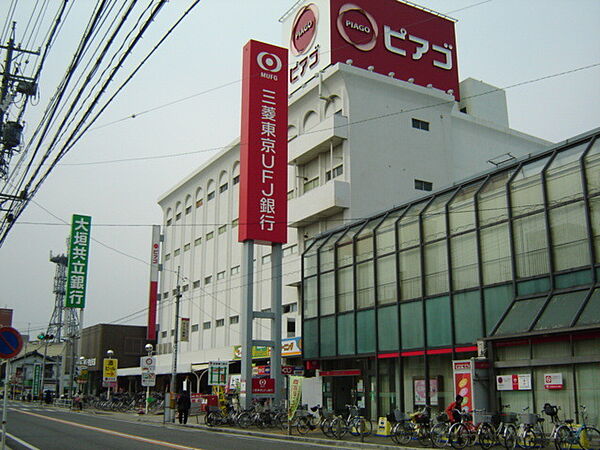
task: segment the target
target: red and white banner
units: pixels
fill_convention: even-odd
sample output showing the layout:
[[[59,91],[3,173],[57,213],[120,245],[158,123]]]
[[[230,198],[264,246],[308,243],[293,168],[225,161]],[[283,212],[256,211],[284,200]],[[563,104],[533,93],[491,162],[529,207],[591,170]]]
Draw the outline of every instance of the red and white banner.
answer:
[[[149,300],[148,314],[147,333],[147,340],[152,341],[156,340],[156,315],[158,286],[158,277],[160,245],[160,225],[152,225],[151,257],[150,264],[150,277]]]
[[[544,389],[563,389],[564,386],[562,373],[550,373],[548,374],[544,374]]]
[[[265,244],[287,242],[287,136],[288,118],[287,49],[252,40],[243,47],[242,108],[240,154],[240,193],[239,232],[238,241],[243,242],[249,240]]]
[[[295,90],[328,65],[341,62],[426,87],[430,86],[451,94],[459,100],[458,79],[458,68],[454,25],[454,21],[437,13],[394,0],[307,0],[287,20],[285,26],[286,40],[290,42],[290,59],[289,80],[291,89]]]
[[[273,394],[275,391],[275,378],[252,378],[252,392],[255,394]]]

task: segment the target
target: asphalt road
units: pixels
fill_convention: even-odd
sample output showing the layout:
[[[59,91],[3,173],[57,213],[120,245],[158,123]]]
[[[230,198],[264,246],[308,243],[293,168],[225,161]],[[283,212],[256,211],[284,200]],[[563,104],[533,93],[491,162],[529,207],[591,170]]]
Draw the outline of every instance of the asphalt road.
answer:
[[[268,439],[260,437],[232,435],[196,429],[126,421],[100,415],[92,415],[18,402],[9,402],[7,425],[7,446],[13,449],[82,449],[86,450],[107,449],[155,449],[162,448],[185,449],[213,449],[258,450],[283,449],[290,450],[325,447],[309,443],[290,442],[284,439]]]

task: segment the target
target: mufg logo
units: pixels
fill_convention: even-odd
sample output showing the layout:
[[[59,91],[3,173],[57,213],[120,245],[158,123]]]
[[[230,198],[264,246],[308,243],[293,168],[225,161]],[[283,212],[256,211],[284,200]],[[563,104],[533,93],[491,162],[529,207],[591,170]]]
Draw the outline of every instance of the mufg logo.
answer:
[[[257,63],[262,70],[261,75],[262,78],[273,79],[271,80],[277,81],[278,79],[277,73],[282,69],[282,62],[280,58],[276,55],[272,53],[266,52],[260,52],[257,56]]]

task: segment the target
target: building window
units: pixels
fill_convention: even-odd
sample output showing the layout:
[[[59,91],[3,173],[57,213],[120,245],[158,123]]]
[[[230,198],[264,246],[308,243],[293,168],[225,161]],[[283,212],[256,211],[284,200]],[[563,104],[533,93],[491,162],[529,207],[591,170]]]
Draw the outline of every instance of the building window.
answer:
[[[220,235],[226,232],[227,226],[228,225],[223,225],[218,228],[218,234]]]
[[[193,324],[191,328],[191,332],[197,332],[199,328],[199,324]]]
[[[172,220],[170,217],[168,220],[167,218],[166,225],[169,226],[172,224]]]
[[[174,252],[174,256],[179,256],[180,254],[181,249],[180,251],[180,249],[176,249]]]
[[[424,130],[425,131],[429,131],[429,122],[423,121],[418,119],[412,118],[412,127],[418,129]]]
[[[171,257],[171,256],[170,254],[166,254],[165,257],[165,261],[169,261]]]
[[[217,273],[217,280],[221,280],[225,278],[225,271],[222,271]]]
[[[229,319],[229,323],[232,324],[238,324],[239,322],[239,316],[237,315],[235,316],[231,316]]]
[[[203,199],[201,198],[196,201],[196,208],[198,208],[202,206],[203,204]]]
[[[240,271],[240,266],[238,265],[233,267],[232,267],[230,272],[232,276],[233,275],[238,274]]]
[[[197,280],[193,282],[193,288],[196,289],[194,288],[199,288],[200,286],[200,280]]]
[[[228,183],[225,183],[219,187],[219,193],[223,193],[223,192],[227,191],[228,187]]]
[[[201,243],[202,239],[201,237],[197,237],[199,238],[195,239],[194,244],[195,246],[199,246]]]
[[[271,312],[271,308],[265,308],[260,311],[262,312]]]
[[[206,330],[211,328],[211,323],[210,321],[208,322],[204,322],[203,325],[203,329]]]
[[[191,250],[190,249],[190,243],[188,243],[184,245],[184,252],[187,251]]]
[[[178,290],[177,289],[173,289],[172,291],[172,295],[176,296],[178,294]]]
[[[182,288],[183,292],[187,292],[189,289],[189,284],[184,284]]]
[[[181,212],[180,212],[176,214],[175,219],[177,221],[181,219]]]
[[[319,184],[319,177],[316,177],[312,179],[305,182],[304,185],[304,193],[308,192],[313,189],[317,187]]]
[[[212,281],[212,275],[210,275],[206,277],[205,276],[204,281],[205,285],[207,285],[211,283]]]
[[[175,335],[175,331],[173,328],[170,333],[171,336],[174,336]]]
[[[287,323],[287,327],[286,325],[287,331],[287,337],[295,337],[296,329],[296,323],[295,319],[291,318],[288,318]]]
[[[239,222],[239,218],[235,218],[237,219],[232,220],[231,225],[233,227],[237,227]]]
[[[216,192],[212,191],[208,193],[207,197],[207,201],[210,201],[214,199],[215,197],[215,193]]]
[[[270,254],[268,255],[264,255],[262,258],[262,264],[267,264],[269,263],[271,259],[271,255]]]
[[[161,333],[161,337],[164,338],[168,337],[167,336],[167,331],[162,331]]]
[[[292,254],[297,253],[297,246],[298,245],[294,244],[283,249],[282,254],[284,256],[286,256]]]
[[[233,178],[233,185],[234,185],[238,184],[240,180],[240,176],[238,175]]]
[[[169,292],[164,292],[163,295],[163,299],[164,299],[168,298],[169,294]]]
[[[159,292],[157,295],[157,301],[160,301],[162,298],[161,294]]]
[[[465,114],[469,113],[467,111],[467,107],[462,107],[464,108],[460,108],[460,112]]]
[[[428,191],[432,191],[433,187],[433,186],[432,182],[431,182],[415,179],[414,181],[414,185],[415,189],[419,190]]]
[[[224,325],[224,319],[217,319],[216,322],[216,327],[223,327]]]
[[[282,311],[284,314],[287,313],[296,312],[297,310],[297,303],[290,303],[292,304],[287,304],[282,306]]]
[[[343,165],[340,165],[335,167],[332,171],[328,171],[325,173],[326,179],[326,181],[330,181],[330,180],[339,176],[343,174]]]
[[[192,207],[191,206],[187,206],[185,211],[186,215],[190,214],[192,209]]]
[[[209,232],[208,234],[207,232],[206,239],[207,241],[212,239],[214,235],[214,232]]]

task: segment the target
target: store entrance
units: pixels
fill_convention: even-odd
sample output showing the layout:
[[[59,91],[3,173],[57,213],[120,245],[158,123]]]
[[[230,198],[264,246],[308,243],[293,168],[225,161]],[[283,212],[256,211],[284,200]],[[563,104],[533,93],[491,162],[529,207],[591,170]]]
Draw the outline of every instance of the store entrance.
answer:
[[[345,413],[346,411],[345,406],[353,403],[354,376],[339,376],[334,378],[332,385],[333,408],[338,413]]]

